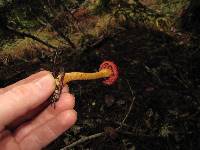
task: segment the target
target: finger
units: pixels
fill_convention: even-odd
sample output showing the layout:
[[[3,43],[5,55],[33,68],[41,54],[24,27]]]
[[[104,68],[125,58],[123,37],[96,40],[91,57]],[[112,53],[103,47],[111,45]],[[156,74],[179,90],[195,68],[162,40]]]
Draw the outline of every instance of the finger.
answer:
[[[69,89],[68,85],[65,85],[62,90],[62,93],[69,93]]]
[[[41,127],[35,129],[29,134],[20,141],[16,138],[16,141],[19,143],[22,150],[24,149],[35,150],[41,149],[45,147],[48,144],[55,139],[60,135],[66,130],[68,129],[76,122],[77,116],[76,112],[73,110],[68,110],[63,112],[62,112],[52,119],[48,121],[44,124],[40,126]]]
[[[49,101],[46,101],[40,105],[29,112],[28,111],[25,115],[18,117],[20,118],[17,118],[13,121],[7,126],[7,129],[12,130],[16,130],[16,128],[17,128],[22,124],[25,122],[30,121],[31,118],[31,120],[49,106]],[[69,89],[67,85],[64,87],[63,87],[61,95],[63,93],[68,93]]]
[[[55,86],[55,81],[53,77],[49,72],[45,71],[45,73],[41,76],[27,83],[20,85],[16,85],[18,86],[12,88],[8,91],[0,95],[0,130],[1,130],[8,124],[18,117],[33,109],[42,103],[51,95],[54,90]]]
[[[49,107],[46,109],[34,119],[34,122],[31,122],[33,123],[29,125],[32,127],[43,124],[45,122],[54,117],[59,113],[65,110],[69,110],[73,109],[75,104],[75,100],[74,96],[68,93],[63,93],[60,98],[60,100],[56,103],[56,107],[55,108],[51,106],[47,106]]]
[[[31,133],[34,129],[40,126],[49,120],[53,118],[60,113],[65,110],[69,110],[73,109],[74,105],[75,105],[75,101],[74,96],[68,93],[63,93],[60,98],[60,100],[56,103],[56,107],[54,110],[54,107],[50,106],[46,109],[38,116],[32,121],[19,127],[15,133],[15,138],[16,136],[19,140],[24,138],[27,134]]]
[[[4,88],[2,88],[2,91],[5,92],[17,86],[31,82],[34,80],[35,80],[45,75],[46,75],[47,71],[41,71],[39,72],[34,74],[30,76],[15,83]]]
[[[0,94],[3,94],[4,92],[3,88],[0,88]]]

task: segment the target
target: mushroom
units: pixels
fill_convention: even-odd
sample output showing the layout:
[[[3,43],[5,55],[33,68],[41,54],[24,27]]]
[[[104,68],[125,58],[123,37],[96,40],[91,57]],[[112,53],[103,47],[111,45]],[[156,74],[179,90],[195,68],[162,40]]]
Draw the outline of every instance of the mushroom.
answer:
[[[118,69],[116,65],[111,61],[104,61],[100,66],[100,70],[99,68],[100,71],[105,70],[110,70],[111,72],[111,73],[108,78],[103,81],[104,84],[111,85],[112,84],[117,80],[118,76]]]
[[[99,71],[97,72],[92,73],[76,72],[65,73],[62,82],[64,83],[62,83],[63,85],[75,80],[91,80],[103,78],[107,78],[102,82],[105,84],[110,85],[114,83],[117,80],[118,76],[118,70],[116,65],[111,61],[104,61],[100,66]],[[56,84],[60,84],[57,82],[60,81],[61,76],[57,76],[59,77],[56,80]]]

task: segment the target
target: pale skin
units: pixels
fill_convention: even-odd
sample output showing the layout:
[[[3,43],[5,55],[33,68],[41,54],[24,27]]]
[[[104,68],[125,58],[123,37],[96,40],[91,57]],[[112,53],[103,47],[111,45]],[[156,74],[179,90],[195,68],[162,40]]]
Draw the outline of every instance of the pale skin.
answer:
[[[77,116],[76,111],[72,108],[74,108],[75,102],[74,96],[70,94],[68,88],[64,87],[61,95],[59,100],[56,104],[55,108],[47,104],[47,100],[53,92],[55,88],[55,81],[53,77],[48,71],[42,71],[27,78],[7,87],[0,89],[0,148],[6,150],[39,150],[43,148],[72,126],[76,122]]]

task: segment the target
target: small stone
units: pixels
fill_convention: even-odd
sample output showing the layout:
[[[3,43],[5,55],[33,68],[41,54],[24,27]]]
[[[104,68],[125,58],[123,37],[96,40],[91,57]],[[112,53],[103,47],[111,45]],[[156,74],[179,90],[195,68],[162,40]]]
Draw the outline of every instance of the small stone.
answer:
[[[121,106],[122,105],[126,104],[125,103],[125,100],[118,100],[116,103]]]
[[[92,101],[92,106],[95,106],[96,104],[95,100],[93,103]]]
[[[104,98],[106,106],[109,107],[110,107],[114,104],[115,100],[115,98],[111,95],[105,95],[105,98]]]
[[[127,149],[129,150],[136,150],[136,148],[133,144],[130,148]]]

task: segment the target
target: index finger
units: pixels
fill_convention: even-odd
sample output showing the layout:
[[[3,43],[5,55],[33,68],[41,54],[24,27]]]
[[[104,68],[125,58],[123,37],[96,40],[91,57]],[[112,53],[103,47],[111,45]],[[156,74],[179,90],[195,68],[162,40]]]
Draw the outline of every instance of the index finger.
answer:
[[[31,81],[25,82],[24,81],[26,81],[26,79],[22,82],[24,82],[24,84],[17,84],[10,89],[0,95],[0,131],[4,129],[4,127],[10,123],[15,119],[27,113],[28,112],[41,104],[51,95],[55,88],[55,81],[53,77],[50,72],[46,71],[42,71],[37,74],[43,74],[36,78],[35,78]],[[28,81],[30,78],[27,79]]]

